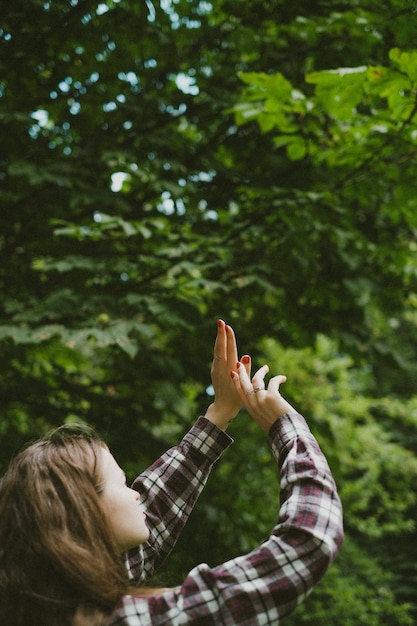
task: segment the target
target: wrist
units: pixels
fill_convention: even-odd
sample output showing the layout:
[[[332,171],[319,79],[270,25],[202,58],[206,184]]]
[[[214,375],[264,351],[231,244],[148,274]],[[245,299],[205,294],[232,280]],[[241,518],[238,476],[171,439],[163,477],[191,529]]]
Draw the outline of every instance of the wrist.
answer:
[[[205,414],[205,418],[223,430],[226,430],[231,421],[235,418],[236,413],[231,413],[228,411],[220,410],[213,402],[208,408]]]

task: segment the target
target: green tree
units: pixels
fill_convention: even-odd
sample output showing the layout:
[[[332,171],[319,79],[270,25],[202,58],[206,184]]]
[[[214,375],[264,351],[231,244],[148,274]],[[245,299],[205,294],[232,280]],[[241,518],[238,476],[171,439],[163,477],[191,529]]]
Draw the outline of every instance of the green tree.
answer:
[[[333,450],[336,424],[351,445],[345,450],[340,440],[331,455],[344,498],[349,542],[324,591],[311,596],[310,621],[322,619],[323,607],[331,602],[345,623],[373,623],[384,610],[393,623],[408,623],[406,602],[415,602],[412,537],[416,509],[411,486],[415,460],[416,332],[415,101],[414,2],[288,2],[168,1],[16,0],[1,13],[0,34],[0,335],[1,465],[27,439],[65,420],[84,420],[99,428],[131,475],[176,440],[210,400],[207,387],[215,317],[225,317],[236,326],[243,349],[261,360],[268,354],[260,341],[269,336],[281,341],[283,364],[300,389],[293,399],[307,413],[328,450]],[[205,554],[221,560],[226,552],[248,548],[270,524],[260,496],[255,509],[237,479],[250,459],[260,472],[246,479],[254,492],[273,498],[274,481],[263,441],[246,419],[235,426],[239,447],[224,461],[172,563],[173,577]],[[325,368],[319,398],[307,395],[312,370],[302,369],[303,358]],[[348,583],[360,599],[370,590],[362,615],[346,594],[335,604],[341,590],[342,566],[349,569]],[[336,378],[343,401],[333,411],[332,383]],[[201,534],[211,541],[202,547]]]

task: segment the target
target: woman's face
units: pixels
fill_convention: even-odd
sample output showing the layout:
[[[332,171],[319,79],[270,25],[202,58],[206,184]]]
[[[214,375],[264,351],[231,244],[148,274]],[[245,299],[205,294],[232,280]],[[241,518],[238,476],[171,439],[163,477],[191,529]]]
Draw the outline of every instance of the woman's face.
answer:
[[[149,530],[145,521],[145,514],[139,503],[140,494],[126,485],[126,476],[106,447],[102,449],[102,466],[103,490],[100,495],[105,513],[117,540],[121,551],[138,546],[146,541],[149,537]]]

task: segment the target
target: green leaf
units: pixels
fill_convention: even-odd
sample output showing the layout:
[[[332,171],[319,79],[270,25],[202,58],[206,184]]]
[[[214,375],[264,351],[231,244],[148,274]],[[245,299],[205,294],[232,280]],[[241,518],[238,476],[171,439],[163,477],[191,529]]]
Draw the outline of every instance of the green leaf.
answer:
[[[307,151],[305,141],[301,138],[295,138],[287,143],[287,153],[289,157],[292,161],[296,161],[300,160],[305,157]]]

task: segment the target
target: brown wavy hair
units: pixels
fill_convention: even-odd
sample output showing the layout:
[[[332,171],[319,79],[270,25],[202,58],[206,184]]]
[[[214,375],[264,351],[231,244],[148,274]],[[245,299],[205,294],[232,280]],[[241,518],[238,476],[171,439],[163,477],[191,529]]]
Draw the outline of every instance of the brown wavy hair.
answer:
[[[128,575],[121,555],[100,503],[102,484],[100,462],[101,450],[106,444],[93,433],[83,428],[66,426],[58,429],[45,438],[29,445],[14,458],[0,481],[0,623],[9,626],[75,626],[104,624],[119,600],[129,587]]]

